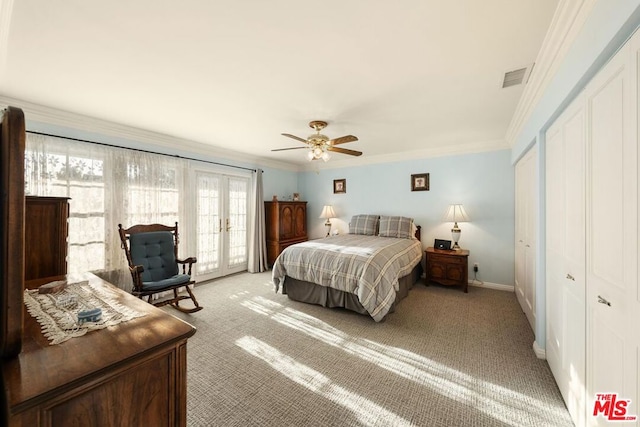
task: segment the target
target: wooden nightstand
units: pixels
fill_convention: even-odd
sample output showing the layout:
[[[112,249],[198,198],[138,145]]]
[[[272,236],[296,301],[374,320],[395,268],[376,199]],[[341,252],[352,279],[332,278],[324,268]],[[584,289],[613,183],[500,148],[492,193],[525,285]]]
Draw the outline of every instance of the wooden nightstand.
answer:
[[[458,285],[462,286],[464,292],[468,293],[468,262],[469,250],[463,250],[452,251],[435,249],[431,246],[425,250],[426,258],[426,283],[434,282],[443,285]]]

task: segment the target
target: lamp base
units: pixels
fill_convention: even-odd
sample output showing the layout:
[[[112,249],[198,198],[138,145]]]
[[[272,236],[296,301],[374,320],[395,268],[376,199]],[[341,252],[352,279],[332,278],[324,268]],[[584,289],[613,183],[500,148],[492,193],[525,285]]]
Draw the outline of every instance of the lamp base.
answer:
[[[329,237],[330,236],[331,224],[329,219],[328,218],[325,224],[325,225],[327,229],[327,233],[325,237]]]
[[[451,230],[452,235],[452,239],[454,242],[452,249],[457,251],[461,250],[461,248],[458,244],[459,239],[461,234],[461,230],[458,226],[457,222],[455,222],[454,226]]]

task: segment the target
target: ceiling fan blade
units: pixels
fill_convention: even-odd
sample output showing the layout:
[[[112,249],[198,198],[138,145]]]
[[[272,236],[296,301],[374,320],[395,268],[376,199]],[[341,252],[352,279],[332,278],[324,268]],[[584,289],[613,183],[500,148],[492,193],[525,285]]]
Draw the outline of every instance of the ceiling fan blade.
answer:
[[[348,135],[333,139],[327,142],[329,143],[327,144],[334,145],[342,144],[350,142],[358,141],[358,137],[351,135]]]
[[[327,150],[330,151],[355,156],[359,156],[363,154],[362,152],[353,150],[346,149],[335,147],[327,147]]]
[[[272,152],[277,151],[295,150],[300,149],[306,149],[309,147],[288,147],[290,148],[273,149],[271,150]]]
[[[288,137],[302,142],[306,144],[308,143],[306,139],[301,138],[294,135],[283,133],[282,134],[282,135]]]

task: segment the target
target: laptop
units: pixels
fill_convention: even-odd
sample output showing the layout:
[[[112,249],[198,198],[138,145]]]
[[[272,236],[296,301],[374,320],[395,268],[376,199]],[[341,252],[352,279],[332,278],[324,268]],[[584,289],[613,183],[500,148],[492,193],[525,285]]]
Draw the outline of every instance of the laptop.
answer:
[[[452,241],[448,240],[435,239],[434,246],[435,249],[446,250],[451,250],[451,242]]]

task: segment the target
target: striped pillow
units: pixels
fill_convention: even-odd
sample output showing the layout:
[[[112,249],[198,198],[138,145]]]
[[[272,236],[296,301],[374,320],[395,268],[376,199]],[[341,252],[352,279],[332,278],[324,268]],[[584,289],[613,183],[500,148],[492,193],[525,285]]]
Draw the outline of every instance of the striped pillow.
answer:
[[[380,219],[379,236],[384,237],[407,238],[411,238],[413,218],[398,216],[381,216]]]
[[[378,227],[379,215],[367,215],[362,214],[358,215],[354,215],[351,219],[349,226],[349,234],[367,235],[371,235],[375,236],[378,232]]]

